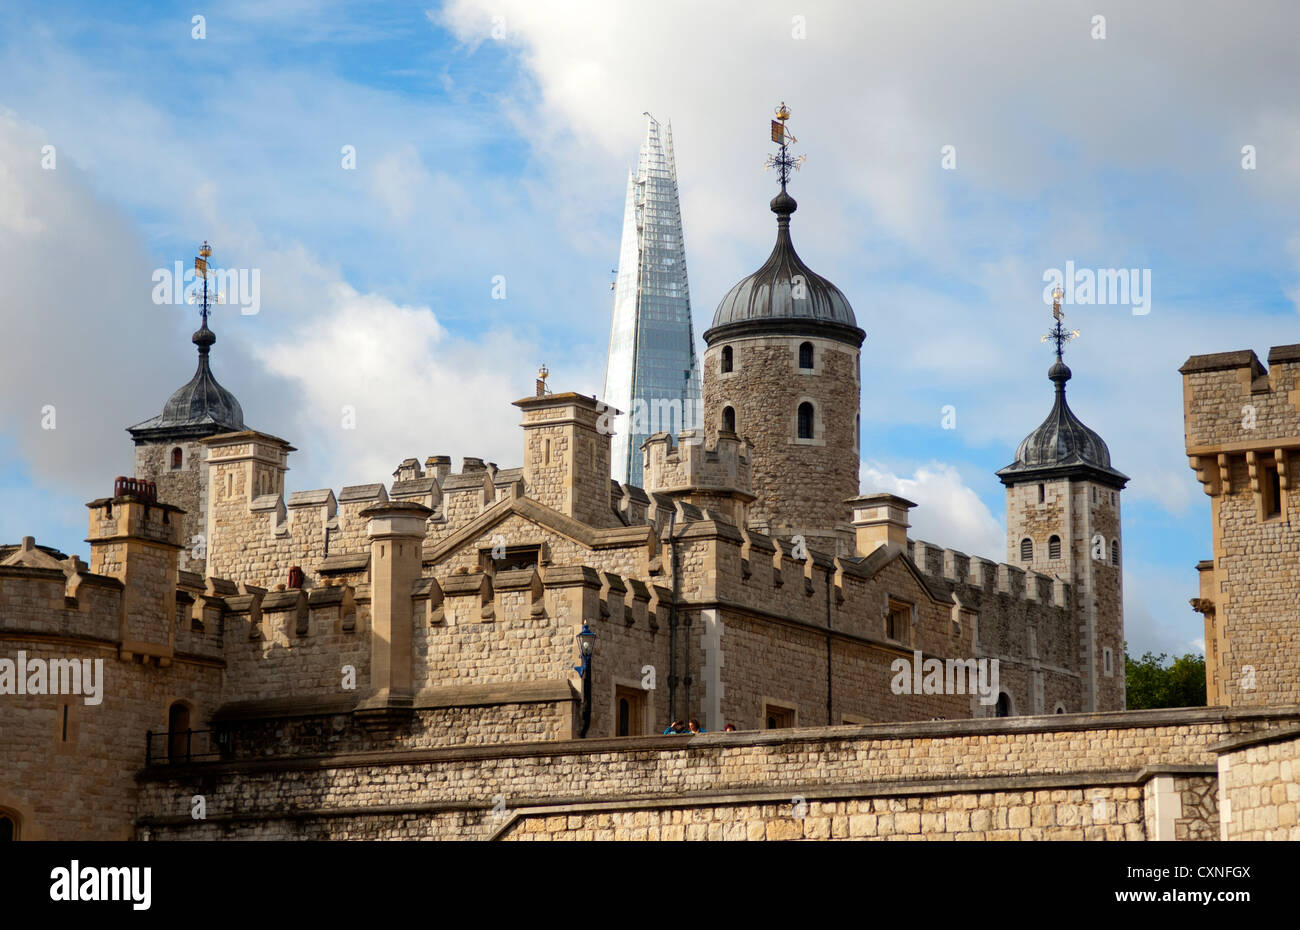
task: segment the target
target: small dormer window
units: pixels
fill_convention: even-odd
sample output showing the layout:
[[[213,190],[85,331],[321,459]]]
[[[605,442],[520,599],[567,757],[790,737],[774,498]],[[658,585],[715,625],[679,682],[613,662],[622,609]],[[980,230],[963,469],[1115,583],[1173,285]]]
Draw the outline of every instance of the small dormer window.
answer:
[[[810,370],[814,368],[814,349],[811,342],[803,342],[799,348],[799,368]]]
[[[181,447],[174,447],[171,452],[171,470],[179,470],[182,468],[183,460],[183,453]]]
[[[720,369],[722,373],[730,373],[733,369],[733,351],[731,346],[724,346],[721,353],[720,364]]]

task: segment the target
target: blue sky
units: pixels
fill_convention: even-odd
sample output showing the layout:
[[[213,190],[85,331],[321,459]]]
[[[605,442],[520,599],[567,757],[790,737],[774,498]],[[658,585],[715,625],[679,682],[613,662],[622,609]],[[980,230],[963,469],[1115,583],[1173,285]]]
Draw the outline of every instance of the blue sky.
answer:
[[[557,388],[596,393],[601,387],[626,174],[644,134],[644,110],[673,123],[697,335],[727,287],[762,263],[773,241],[772,178],[761,170],[771,107],[786,99],[807,165],[790,186],[800,205],[792,230],[803,259],[847,293],[868,336],[863,355],[863,491],[897,490],[918,501],[916,536],[1001,560],[1004,491],[993,475],[1052,405],[1042,273],[1056,266],[1150,269],[1154,302],[1147,316],[1116,306],[1069,306],[1072,408],[1109,442],[1114,464],[1133,479],[1124,496],[1127,632],[1134,648],[1181,653],[1198,647],[1194,562],[1209,555],[1209,507],[1183,456],[1180,365],[1188,355],[1296,342],[1300,117],[1292,40],[1300,15],[1282,3],[1115,3],[1100,38],[1084,3],[812,4],[803,15],[780,3],[458,1],[440,4],[285,2],[91,4],[12,1],[0,8],[0,313],[6,335],[0,383],[0,540],[29,536],[84,557],[85,501],[108,492],[112,476],[132,469],[127,426],[152,416],[194,369],[194,308],[153,305],[151,276],[212,241],[218,265],[261,270],[261,312],[217,311],[216,376],[240,398],[249,424],[293,441],[289,490],[385,480],[402,457],[447,454],[518,464],[520,439],[514,407],[543,360]],[[340,430],[339,408],[357,407],[358,429]],[[1242,170],[1242,145],[1256,146],[1257,169]],[[943,406],[956,407],[957,429],[940,429]],[[956,146],[956,169],[941,167],[942,146]],[[45,145],[56,147],[56,169],[40,167]],[[40,428],[45,406],[57,410],[56,429]],[[342,168],[342,147],[355,147],[356,169]],[[205,16],[205,38],[192,38],[194,14]],[[494,277],[505,278],[506,299],[492,299]]]

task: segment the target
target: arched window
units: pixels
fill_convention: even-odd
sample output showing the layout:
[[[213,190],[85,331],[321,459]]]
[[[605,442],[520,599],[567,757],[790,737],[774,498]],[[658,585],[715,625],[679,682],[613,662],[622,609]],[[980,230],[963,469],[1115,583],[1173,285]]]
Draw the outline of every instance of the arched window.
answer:
[[[1119,548],[1117,539],[1112,539],[1111,544],[1111,561],[1112,565],[1119,566]]]
[[[183,455],[181,447],[175,447],[171,453],[171,470],[178,470],[182,468]]]
[[[1049,538],[1049,559],[1055,560],[1061,558],[1061,541],[1059,536],[1054,535]]]
[[[186,761],[189,740],[187,732],[190,728],[190,712],[187,705],[179,701],[172,704],[169,709],[168,732],[169,732],[168,747],[169,761],[176,763]]]
[[[18,840],[19,835],[19,824],[17,815],[7,810],[0,809],[0,842],[6,842]]]
[[[804,402],[799,405],[797,414],[798,426],[798,438],[803,439],[810,439],[814,438],[814,412],[813,405],[808,402]]]
[[[1010,698],[1005,692],[1001,692],[996,703],[995,714],[998,717],[1007,717],[1011,716],[1011,703]]]
[[[734,408],[730,406],[725,406],[722,412],[722,429],[734,432],[736,431],[736,417]]]
[[[814,369],[814,349],[811,342],[803,342],[799,348],[799,369]]]
[[[1031,538],[1025,538],[1021,540],[1020,549],[1020,556],[1022,561],[1032,561],[1033,557],[1033,544]]]
[[[720,366],[721,372],[726,373],[733,371],[733,351],[731,346],[724,346],[721,353]]]
[[[1058,703],[1055,709],[1054,714],[1064,714],[1067,712],[1064,703]]]

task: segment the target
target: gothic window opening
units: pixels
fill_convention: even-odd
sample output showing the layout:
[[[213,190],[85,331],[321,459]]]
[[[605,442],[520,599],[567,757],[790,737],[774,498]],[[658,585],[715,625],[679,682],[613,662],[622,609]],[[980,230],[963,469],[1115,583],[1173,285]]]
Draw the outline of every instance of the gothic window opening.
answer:
[[[1020,547],[1020,556],[1022,561],[1032,561],[1033,557],[1033,545],[1032,540],[1028,538],[1024,538],[1021,542]]]
[[[733,351],[731,346],[724,346],[721,353],[720,366],[721,372],[728,373],[733,370]]]
[[[808,402],[802,402],[798,408],[798,438],[803,439],[810,439],[814,438],[814,412],[813,405]]]
[[[1061,558],[1061,541],[1059,536],[1054,535],[1049,538],[1049,559],[1055,560]]]
[[[814,368],[814,349],[811,342],[803,342],[799,348],[799,368],[810,370]]]
[[[727,406],[722,410],[722,429],[734,432],[736,431],[736,417],[734,408]]]

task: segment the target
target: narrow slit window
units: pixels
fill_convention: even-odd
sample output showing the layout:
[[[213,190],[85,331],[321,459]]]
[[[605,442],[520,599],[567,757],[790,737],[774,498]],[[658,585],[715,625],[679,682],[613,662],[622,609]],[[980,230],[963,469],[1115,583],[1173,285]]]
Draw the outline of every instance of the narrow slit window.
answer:
[[[814,412],[813,405],[807,401],[799,405],[797,413],[798,427],[798,438],[803,439],[810,439],[814,438]]]

